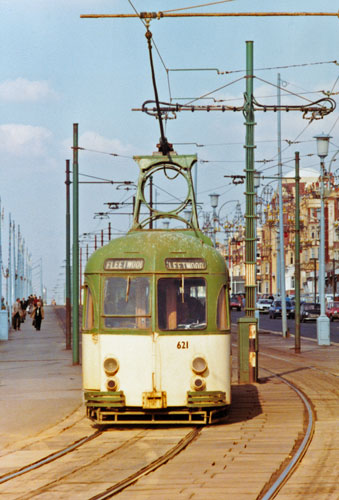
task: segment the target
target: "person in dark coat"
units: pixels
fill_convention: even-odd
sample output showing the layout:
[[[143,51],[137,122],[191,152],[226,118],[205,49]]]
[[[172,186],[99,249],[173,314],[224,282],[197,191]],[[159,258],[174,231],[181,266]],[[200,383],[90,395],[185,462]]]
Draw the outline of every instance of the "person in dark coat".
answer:
[[[38,301],[36,305],[37,306],[34,306],[31,316],[33,319],[33,326],[35,326],[36,330],[39,331],[40,331],[41,327],[41,323],[44,318],[44,310],[42,305],[40,301]]]
[[[21,303],[19,298],[18,297],[16,301],[13,305],[12,310],[12,325],[15,330],[20,330],[21,319],[23,312],[22,313]]]

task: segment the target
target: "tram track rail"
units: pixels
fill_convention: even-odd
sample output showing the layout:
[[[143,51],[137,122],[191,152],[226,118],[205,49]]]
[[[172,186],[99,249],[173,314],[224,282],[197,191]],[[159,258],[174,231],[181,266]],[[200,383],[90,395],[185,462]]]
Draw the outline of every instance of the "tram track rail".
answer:
[[[58,470],[65,470],[65,463],[56,464],[56,469],[48,469],[47,478],[55,477],[38,488],[34,487],[29,491],[23,492],[15,497],[19,500],[26,500],[44,495],[50,492],[55,494],[55,490],[65,485],[69,485],[70,478],[74,478],[77,473],[81,482],[81,475],[88,478],[106,461],[112,460],[115,455],[125,449],[129,455],[131,449],[135,448],[136,443],[140,441],[142,450],[143,439],[148,439],[153,437],[153,429],[137,429],[129,439],[121,439],[108,449],[99,452],[102,453],[88,462],[74,468],[66,473],[59,473]],[[176,438],[174,445],[168,449],[168,445],[165,444],[166,451],[146,465],[132,473],[122,480],[115,483],[110,487],[99,493],[92,491],[95,495],[90,498],[110,498],[130,485],[136,482],[138,479],[160,467],[177,455],[193,441],[196,439],[200,432],[201,426],[196,426],[187,433],[182,437],[182,431],[179,442]],[[49,465],[60,460],[68,454],[76,450],[85,444],[101,436],[106,439],[106,443],[110,442],[110,430],[100,430],[45,458],[2,476],[0,484],[8,482],[12,480],[19,479],[21,475],[35,471],[45,465]],[[28,474],[28,479],[27,486],[31,480],[33,486],[35,479]],[[101,449],[101,442],[96,445],[97,450]],[[118,434],[114,432],[115,440],[113,436],[112,442],[115,441]],[[12,486],[14,492],[18,486],[17,484]],[[119,462],[120,455],[114,460]],[[90,492],[89,494],[83,498],[89,498]]]
[[[107,489],[103,492],[89,498],[89,500],[105,500],[111,498],[126,488],[133,484],[141,478],[157,469],[179,454],[183,450],[192,442],[197,438],[201,431],[201,427],[196,427],[190,432],[173,447],[163,455],[133,474],[118,483]]]
[[[283,469],[278,472],[277,477],[271,486],[265,487],[258,497],[258,500],[270,500],[274,499],[298,467],[308,448],[313,438],[315,426],[316,415],[312,404],[308,397],[297,386],[276,373],[265,368],[260,368],[282,381],[294,390],[302,401],[304,405],[308,419],[306,431],[301,443],[294,452],[287,465],[283,467]]]
[[[103,431],[98,430],[89,436],[86,436],[78,440],[62,449],[32,463],[13,471],[0,476],[0,485],[12,479],[14,479],[24,474],[32,471],[42,466],[50,463],[56,460],[77,449],[81,446],[87,443],[101,435]]]

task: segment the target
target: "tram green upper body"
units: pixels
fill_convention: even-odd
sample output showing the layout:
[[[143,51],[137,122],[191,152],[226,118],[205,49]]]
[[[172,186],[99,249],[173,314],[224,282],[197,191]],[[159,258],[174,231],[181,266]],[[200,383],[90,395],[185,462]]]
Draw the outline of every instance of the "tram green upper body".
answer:
[[[208,295],[208,330],[216,331],[216,309],[217,299],[222,287],[228,287],[229,277],[224,257],[213,247],[211,240],[199,231],[189,230],[131,230],[127,235],[113,240],[96,251],[88,260],[85,271],[85,285],[91,289],[94,305],[94,325],[87,333],[98,331],[103,332],[103,311],[102,307],[103,299],[102,289],[103,279],[113,275],[125,276],[150,275],[162,277],[202,277],[206,282],[209,290]],[[115,259],[120,260],[140,261],[141,269],[119,270],[105,269],[105,263]],[[171,259],[175,262],[198,259],[203,262],[203,268],[179,269],[169,269],[166,265],[166,259]],[[156,313],[157,308],[155,287],[153,287],[152,298],[152,330],[156,328]],[[83,315],[85,320],[87,303],[85,299]],[[117,333],[124,333],[124,329],[113,330]],[[198,334],[204,334],[205,330],[194,332]],[[229,325],[229,313],[227,312],[228,320]],[[82,331],[86,333],[86,328]]]
[[[129,232],[124,236],[113,240],[109,243],[95,252],[89,259],[86,266],[85,274],[109,274],[113,271],[104,271],[104,264],[105,260],[111,258],[144,258],[144,264],[143,269],[138,272],[145,273],[169,273],[165,265],[165,259],[173,257],[182,258],[204,258],[207,264],[206,273],[227,273],[227,269],[224,258],[212,245],[211,240],[200,232],[196,232],[192,230],[139,230]],[[197,270],[189,271],[195,274],[201,272]]]

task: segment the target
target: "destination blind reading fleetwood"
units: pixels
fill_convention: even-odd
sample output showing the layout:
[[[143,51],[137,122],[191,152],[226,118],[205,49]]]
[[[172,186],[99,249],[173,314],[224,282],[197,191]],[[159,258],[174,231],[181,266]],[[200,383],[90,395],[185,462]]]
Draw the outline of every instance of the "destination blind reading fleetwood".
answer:
[[[185,270],[189,271],[198,270],[204,270],[208,267],[205,259],[199,258],[166,258],[165,261],[166,268],[169,270]]]
[[[130,258],[122,259],[116,258],[107,259],[104,263],[104,270],[109,271],[120,271],[133,270],[138,271],[143,269],[144,265],[144,259],[136,259]]]

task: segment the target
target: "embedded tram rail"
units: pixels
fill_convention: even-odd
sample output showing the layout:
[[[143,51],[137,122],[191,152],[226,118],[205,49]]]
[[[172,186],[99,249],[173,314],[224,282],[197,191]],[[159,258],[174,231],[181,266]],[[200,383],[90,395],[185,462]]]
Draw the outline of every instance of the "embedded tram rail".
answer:
[[[338,346],[319,347],[313,342],[304,340],[301,356],[293,353],[293,339],[283,339],[277,335],[265,334],[260,337],[260,384],[237,385],[233,374],[233,402],[228,418],[224,423],[206,428],[145,426],[136,428],[119,427],[95,430],[86,418],[83,406],[77,409],[78,401],[74,398],[74,409],[66,418],[56,415],[57,423],[42,430],[38,425],[36,434],[16,439],[10,424],[11,436],[1,436],[3,448],[0,454],[0,494],[2,498],[100,499],[114,497],[124,499],[162,498],[169,500],[176,498],[191,499],[248,498],[289,500],[296,498],[338,498],[338,438],[336,429],[339,410],[338,395]],[[32,343],[29,326],[24,325],[21,338],[16,332],[12,340],[25,350],[25,341]],[[308,413],[298,394],[291,388],[292,384],[310,400]],[[43,365],[51,356],[38,353],[37,357]],[[233,369],[236,356],[236,337],[233,341]],[[6,378],[3,378],[5,389],[0,393],[3,400],[6,390]]]

